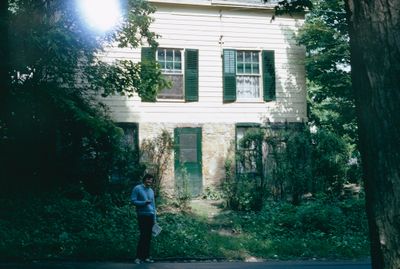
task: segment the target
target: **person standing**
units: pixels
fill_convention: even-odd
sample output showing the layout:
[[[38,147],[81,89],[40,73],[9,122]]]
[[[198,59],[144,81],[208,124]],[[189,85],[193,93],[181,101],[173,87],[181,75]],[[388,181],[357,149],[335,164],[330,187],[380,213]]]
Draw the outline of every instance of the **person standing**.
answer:
[[[144,182],[134,187],[132,191],[131,198],[132,203],[136,206],[137,217],[140,234],[139,239],[137,246],[137,252],[135,262],[138,264],[142,262],[155,262],[150,259],[150,246],[152,235],[152,230],[153,226],[156,222],[156,209],[153,189],[151,187],[153,183],[154,177],[150,174],[145,174],[142,180]]]

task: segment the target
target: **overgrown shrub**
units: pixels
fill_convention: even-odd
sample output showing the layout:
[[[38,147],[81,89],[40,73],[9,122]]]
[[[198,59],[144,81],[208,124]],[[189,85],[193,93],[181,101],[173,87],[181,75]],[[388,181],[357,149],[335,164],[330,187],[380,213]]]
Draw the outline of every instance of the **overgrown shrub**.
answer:
[[[281,259],[296,258],[354,258],[367,256],[369,251],[365,212],[363,206],[363,199],[351,199],[333,202],[323,197],[296,206],[285,202],[267,202],[259,212],[248,212],[222,211],[210,218],[203,215],[198,215],[188,209],[181,211],[168,207],[158,205],[158,221],[163,228],[162,233],[152,241],[152,256],[159,259],[191,259],[208,258],[242,259],[253,257]],[[118,192],[99,195],[88,194],[84,189],[74,190],[81,193],[68,199],[70,190],[63,190],[39,196],[0,197],[0,260],[42,260],[46,259],[97,260],[123,260],[130,261],[134,257],[138,234],[135,208],[130,204],[129,196],[121,200]]]
[[[171,134],[167,130],[163,130],[160,134],[153,138],[143,139],[141,146],[141,159],[146,168],[148,172],[153,174],[154,178],[153,188],[156,196],[159,196],[161,189],[162,183],[165,176],[165,173],[168,167],[172,153],[174,143]]]
[[[175,184],[175,198],[177,202],[176,204],[178,208],[184,209],[188,208],[189,203],[191,199],[191,194],[189,188],[189,176],[187,171],[184,167],[180,167],[179,170],[179,177],[176,179]]]
[[[346,176],[347,172],[350,168],[349,162],[350,156],[345,141],[334,133],[322,129],[312,135],[313,150],[312,153],[312,193],[322,192],[334,197],[338,197],[341,193],[343,189],[343,185],[347,180]]]
[[[344,140],[333,133],[323,130],[311,133],[307,125],[303,125],[296,128],[290,128],[286,126],[276,129],[268,128],[264,131],[256,128],[250,128],[239,142],[239,147],[236,152],[236,164],[228,161],[225,168],[227,176],[223,186],[228,206],[233,209],[242,210],[259,210],[268,198],[278,201],[284,201],[289,200],[296,205],[300,204],[304,197],[315,196],[323,193],[332,199],[339,199],[342,195],[344,183],[348,180],[347,175],[355,176],[360,175],[352,172],[349,151]],[[233,165],[237,167],[236,174],[231,173]]]
[[[268,172],[269,176],[269,184],[271,196],[275,199],[286,200],[288,196],[293,204],[299,204],[302,196],[304,194],[309,190],[310,181],[312,176],[311,173],[311,155],[312,149],[310,137],[310,133],[305,125],[300,129],[270,130],[270,136],[266,136],[266,142],[269,148],[268,154],[265,158],[270,166],[265,168]]]
[[[242,211],[257,211],[261,209],[263,205],[263,189],[260,189],[255,183],[254,178],[250,178],[245,176],[241,176],[240,179],[235,177],[235,180],[225,181],[222,185],[222,190],[223,188],[225,198],[227,202],[227,205],[230,209]]]

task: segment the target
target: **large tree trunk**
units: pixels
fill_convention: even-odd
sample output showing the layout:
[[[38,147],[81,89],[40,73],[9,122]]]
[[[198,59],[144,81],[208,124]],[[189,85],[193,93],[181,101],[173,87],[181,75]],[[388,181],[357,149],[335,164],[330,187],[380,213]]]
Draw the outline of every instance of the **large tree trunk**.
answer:
[[[9,44],[8,39],[8,1],[1,0],[0,3],[0,97],[3,97],[3,93],[5,92],[7,88],[8,76],[9,52],[8,48]]]
[[[400,269],[400,263],[400,0],[347,0],[347,5],[350,22],[351,61],[353,86],[355,90],[360,142],[360,148],[363,166],[368,218],[370,231],[372,264],[374,269]]]

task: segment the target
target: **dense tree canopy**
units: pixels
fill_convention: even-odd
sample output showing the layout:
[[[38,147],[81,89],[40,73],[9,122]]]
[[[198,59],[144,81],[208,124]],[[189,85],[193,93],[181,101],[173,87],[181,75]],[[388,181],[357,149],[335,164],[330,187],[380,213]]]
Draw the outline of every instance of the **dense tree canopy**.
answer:
[[[309,117],[310,121],[323,128],[334,132],[345,139],[349,144],[355,144],[358,138],[356,124],[355,107],[350,74],[350,50],[348,30],[348,25],[345,12],[344,1],[340,0],[331,1],[319,0],[313,2],[313,8],[306,17],[306,21],[304,26],[300,31],[298,38],[300,44],[305,46],[307,51],[306,65],[307,73],[307,78],[309,82],[308,91],[310,106]]]
[[[115,93],[130,95],[136,93],[145,100],[154,100],[158,87],[164,84],[159,71],[155,65],[120,61],[111,65],[101,62],[96,56],[106,44],[116,43],[122,47],[136,47],[144,42],[156,47],[155,34],[148,29],[152,20],[149,16],[154,10],[146,1],[128,1],[124,22],[114,31],[102,34],[91,30],[78,14],[76,1],[14,0],[1,5],[1,21],[2,39],[7,38],[6,42],[2,44],[1,51],[6,56],[2,62],[2,99],[0,119],[0,147],[1,156],[0,165],[1,177],[5,184],[23,182],[36,187],[38,182],[47,185],[58,185],[60,181],[71,182],[85,182],[89,185],[102,185],[107,180],[121,133],[107,115],[107,109],[94,98],[100,94],[104,96]],[[146,75],[146,80],[141,79]]]

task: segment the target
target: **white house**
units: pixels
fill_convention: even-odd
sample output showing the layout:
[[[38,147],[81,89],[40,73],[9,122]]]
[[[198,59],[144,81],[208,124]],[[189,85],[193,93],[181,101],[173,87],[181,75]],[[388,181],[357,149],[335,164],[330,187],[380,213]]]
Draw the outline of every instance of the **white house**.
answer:
[[[199,194],[205,187],[217,185],[224,176],[224,164],[231,148],[247,127],[253,125],[288,123],[300,123],[306,120],[305,69],[304,65],[305,49],[297,45],[294,37],[304,18],[287,16],[272,18],[274,12],[273,3],[266,3],[262,0],[150,0],[157,8],[151,30],[160,35],[158,51],[153,52],[147,48],[132,50],[117,48],[109,48],[106,53],[107,59],[129,59],[137,61],[155,58],[161,65],[166,76],[173,81],[173,89],[161,91],[155,103],[142,102],[138,96],[130,98],[121,96],[108,97],[105,101],[111,108],[113,120],[123,124],[131,135],[138,134],[138,141],[158,135],[163,129],[170,131],[179,146],[170,165],[165,185],[167,189],[173,190],[177,167],[185,167],[189,173],[189,184],[193,194]]]

